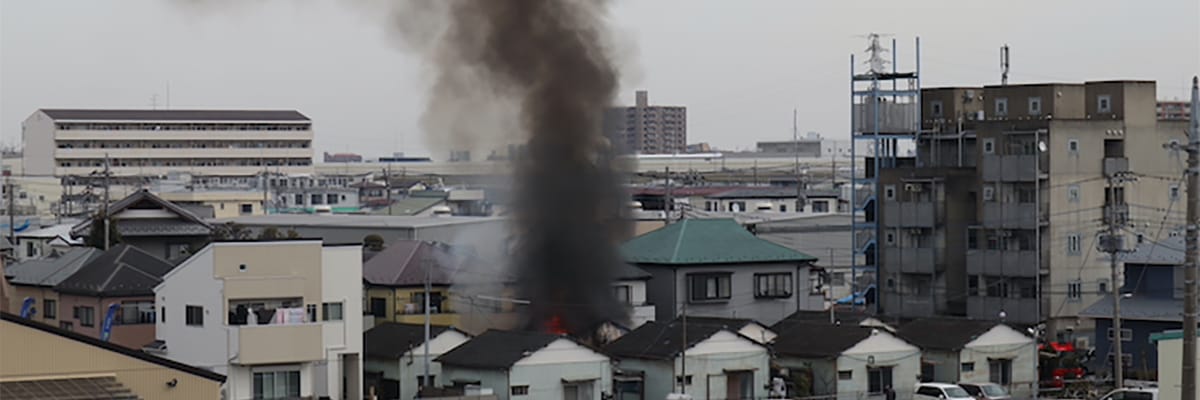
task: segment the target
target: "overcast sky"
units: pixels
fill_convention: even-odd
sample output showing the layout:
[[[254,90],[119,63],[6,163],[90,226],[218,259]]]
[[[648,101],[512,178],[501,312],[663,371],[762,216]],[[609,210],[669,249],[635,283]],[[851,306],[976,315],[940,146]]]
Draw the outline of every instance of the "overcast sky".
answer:
[[[1042,0],[817,1],[809,0],[625,0],[613,2],[611,17],[623,53],[621,103],[632,102],[634,89],[649,89],[652,103],[688,106],[689,142],[708,142],[723,148],[750,148],[754,141],[791,138],[792,110],[799,109],[799,129],[839,138],[848,137],[848,55],[865,47],[864,33],[892,33],[900,42],[900,66],[912,65],[912,37],[921,36],[923,85],[981,85],[999,82],[998,47],[1006,42],[1012,47],[1011,83],[1139,78],[1158,81],[1159,98],[1186,98],[1190,77],[1200,72],[1200,0]],[[20,143],[20,122],[39,107],[135,108],[166,107],[168,81],[172,108],[295,108],[315,120],[317,151],[350,151],[376,156],[396,151],[425,155],[420,125],[425,86],[420,61],[404,52],[382,16],[356,4],[366,0],[213,0],[201,8],[193,5],[196,0],[0,0],[0,138],[7,144]]]

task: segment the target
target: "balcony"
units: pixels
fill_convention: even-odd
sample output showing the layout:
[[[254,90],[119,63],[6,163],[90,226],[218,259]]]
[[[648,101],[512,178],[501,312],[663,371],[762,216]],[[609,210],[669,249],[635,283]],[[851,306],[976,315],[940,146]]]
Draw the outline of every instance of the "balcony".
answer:
[[[912,133],[919,130],[918,112],[920,107],[914,103],[893,103],[872,102],[853,105],[853,134],[860,136],[873,134],[877,131],[881,134]]]
[[[884,225],[890,227],[914,227],[931,228],[937,225],[938,219],[934,212],[934,202],[884,202],[883,221]]]
[[[236,364],[245,365],[256,365],[306,362],[324,359],[323,327],[321,323],[300,323],[293,324],[255,325],[233,326],[228,327],[230,338],[229,358]]]
[[[996,155],[984,155],[981,164],[981,172],[982,180],[987,181],[1024,182],[1033,182],[1036,176],[1035,172],[1038,165],[1034,155]]]
[[[314,150],[310,147],[238,148],[207,147],[203,148],[96,148],[61,148],[55,149],[55,157],[59,160],[86,159],[88,160],[103,159],[107,156],[112,159],[238,159],[279,158],[302,158],[309,159],[313,158]]]
[[[1127,158],[1121,157],[1107,157],[1103,159],[1103,172],[1106,177],[1113,177],[1125,173],[1129,171],[1129,163]]]
[[[901,272],[906,273],[930,273],[937,270],[937,265],[940,260],[937,250],[933,248],[899,248],[889,247],[884,250],[885,259],[883,260],[883,264],[887,269],[892,270],[897,269]]]
[[[992,228],[1024,228],[1031,229],[1036,226],[1035,217],[1038,210],[1035,203],[1011,203],[985,202],[982,211],[982,225]],[[1048,208],[1048,206],[1041,208],[1043,220],[1045,220]]]
[[[265,167],[259,166],[145,166],[141,167],[131,166],[129,167],[110,167],[113,176],[134,176],[165,175],[170,172],[179,171],[191,172],[196,174],[242,176],[260,175]],[[55,167],[55,174],[59,176],[70,175],[87,175],[93,172],[103,170],[103,166],[84,166],[82,167]],[[269,166],[271,173],[294,174],[310,174],[315,170],[311,164],[303,166]]]
[[[968,275],[985,275],[1019,277],[1036,277],[1038,273],[1036,251],[1032,250],[967,250],[966,269]]]
[[[209,130],[202,131],[170,130],[155,131],[147,130],[124,130],[120,131],[71,129],[55,131],[55,140],[107,140],[111,141],[140,140],[233,140],[240,141],[260,139],[281,140],[312,140],[314,135],[313,130],[290,130],[268,131],[257,130],[247,131]]]

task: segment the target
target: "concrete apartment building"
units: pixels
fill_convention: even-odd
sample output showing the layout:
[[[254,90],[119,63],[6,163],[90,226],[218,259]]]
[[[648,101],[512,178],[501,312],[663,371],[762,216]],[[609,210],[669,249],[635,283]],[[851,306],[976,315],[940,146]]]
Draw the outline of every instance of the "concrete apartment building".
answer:
[[[202,175],[243,176],[262,174],[264,168],[283,173],[313,173],[312,122],[308,117],[294,110],[162,110],[38,109],[22,123],[25,174],[47,176],[86,175],[103,169],[107,156],[113,174],[120,176],[163,176],[172,171],[186,171]]]
[[[605,119],[605,134],[620,151],[628,153],[649,154],[671,154],[687,152],[687,107],[650,105],[648,98],[648,91],[636,91],[636,102],[634,106],[624,107],[615,107],[608,110]]]
[[[1185,142],[1185,121],[1158,121],[1155,111],[1155,82],[1142,81],[1105,81],[1080,84],[1041,84],[934,89],[922,91],[923,132],[915,159],[906,160],[909,164],[883,170],[879,179],[880,233],[881,313],[898,316],[963,315],[977,319],[1003,319],[1010,323],[1031,324],[1046,320],[1052,332],[1091,330],[1076,314],[1110,289],[1108,256],[1096,250],[1107,210],[1129,211],[1125,230],[1154,236],[1164,222],[1182,218],[1182,206],[1173,204],[1179,197],[1184,152],[1164,149],[1163,144]],[[1142,177],[1107,196],[1108,178],[1128,174]]]
[[[253,242],[213,242],[179,265],[154,288],[156,305],[159,309],[155,332],[158,339],[145,350],[190,365],[204,366],[227,376],[224,399],[320,397],[334,399],[361,398],[363,333],[361,245],[331,245],[315,239]]]

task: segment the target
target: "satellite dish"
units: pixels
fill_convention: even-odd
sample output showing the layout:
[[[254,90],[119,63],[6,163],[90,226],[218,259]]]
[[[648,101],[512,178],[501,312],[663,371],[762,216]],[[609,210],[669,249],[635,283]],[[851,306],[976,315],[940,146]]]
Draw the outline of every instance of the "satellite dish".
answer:
[[[1041,152],[1046,152],[1048,149],[1047,143],[1044,141],[1039,141],[1037,147],[1038,145],[1038,150]]]

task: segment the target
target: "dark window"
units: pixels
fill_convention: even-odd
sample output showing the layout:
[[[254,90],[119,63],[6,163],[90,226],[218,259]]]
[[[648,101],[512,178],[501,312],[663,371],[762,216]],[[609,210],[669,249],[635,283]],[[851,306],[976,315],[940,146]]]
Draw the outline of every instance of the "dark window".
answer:
[[[338,321],[343,320],[343,303],[339,302],[334,303],[322,303],[322,321]]]
[[[426,383],[426,376],[422,375],[416,377],[418,387],[427,385],[432,386],[436,384],[436,375],[428,375],[428,383]]]
[[[299,206],[303,206],[304,204],[304,198],[303,194],[295,194],[294,197],[294,205]]]
[[[339,195],[337,194],[327,194],[326,198],[327,204],[333,205],[334,204],[338,204],[339,200]]]
[[[311,205],[319,205],[323,204],[323,196],[320,194],[312,194],[310,195]]]
[[[185,324],[189,326],[203,326],[203,307],[191,305],[187,305],[185,309]]]
[[[432,292],[429,301],[430,313],[442,313],[446,312],[443,308],[443,293],[439,292]],[[416,313],[424,313],[424,292],[419,292],[417,293],[413,293],[410,297],[410,301],[415,307]]]
[[[317,321],[317,308],[315,304],[306,304],[306,315],[307,317],[306,322],[313,322]]]
[[[166,314],[165,306],[161,307],[160,308],[160,312],[159,314],[160,322],[166,323]]]
[[[812,203],[812,212],[817,213],[822,213],[829,212],[829,203],[822,201],[817,201]]]
[[[770,274],[755,274],[755,296],[759,298],[787,298],[792,296],[792,273],[772,273]]]
[[[988,297],[1007,297],[1009,291],[1007,278],[995,276],[986,277],[986,291]]]
[[[521,385],[519,386],[512,386],[511,390],[511,394],[515,396],[522,395],[529,395],[529,385]]]
[[[725,300],[730,299],[730,281],[731,275],[727,273],[720,273],[716,274],[698,274],[689,276],[690,284],[690,299],[693,301],[702,301]]]
[[[386,299],[382,298],[372,297],[370,300],[370,314],[375,317],[379,318],[383,318],[387,317],[386,312]]]
[[[95,317],[94,314],[94,308],[89,306],[76,306],[74,309],[74,317],[79,321],[81,326],[89,327],[94,326]]]
[[[275,371],[273,372],[257,372],[253,374],[253,399],[274,399],[299,398],[300,394],[300,371]]]
[[[884,389],[892,387],[892,382],[893,374],[892,367],[886,367],[868,368],[868,379],[869,393],[876,394],[883,393]]]
[[[156,319],[152,301],[125,301],[121,303],[119,323],[123,325],[144,324],[154,324]]]
[[[615,296],[620,303],[625,304],[632,304],[631,287],[628,285],[618,285],[613,287]]]
[[[989,359],[989,381],[1003,386],[1007,386],[1011,384],[1012,380],[1012,360],[1008,359]]]
[[[974,372],[975,368],[975,363],[973,362],[963,362],[965,363],[961,363],[961,372],[965,373],[969,373]]]
[[[73,323],[65,321],[61,321],[59,325],[60,328],[69,331],[73,331]]]
[[[245,215],[254,213],[253,212],[253,205],[249,203],[244,203],[240,205],[240,214]]]
[[[840,370],[842,371],[838,371],[838,380],[851,380],[853,379],[853,375],[852,370]]]
[[[46,319],[55,319],[57,316],[57,304],[56,300],[48,299],[43,299],[43,317]]]
[[[967,279],[968,287],[968,296],[979,296],[979,275],[969,275]]]

